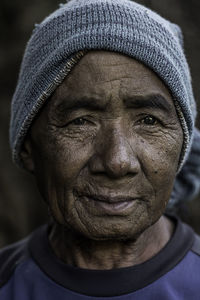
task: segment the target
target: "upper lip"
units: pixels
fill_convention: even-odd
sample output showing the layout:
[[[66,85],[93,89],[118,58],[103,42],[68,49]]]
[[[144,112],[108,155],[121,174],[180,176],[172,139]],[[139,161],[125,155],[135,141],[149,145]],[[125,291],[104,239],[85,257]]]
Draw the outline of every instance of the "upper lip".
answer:
[[[123,202],[132,201],[138,199],[138,197],[123,196],[118,196],[120,195],[115,196],[99,195],[87,194],[85,194],[80,196],[90,198],[96,201],[100,201],[110,203],[114,203]]]

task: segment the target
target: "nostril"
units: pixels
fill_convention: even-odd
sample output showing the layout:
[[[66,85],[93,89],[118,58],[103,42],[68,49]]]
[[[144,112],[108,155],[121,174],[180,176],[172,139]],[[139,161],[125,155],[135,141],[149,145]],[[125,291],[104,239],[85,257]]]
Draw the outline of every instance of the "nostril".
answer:
[[[118,178],[129,175],[133,176],[137,174],[139,171],[140,166],[136,156],[132,155],[134,154],[127,156],[112,155],[108,153],[105,154],[107,155],[95,155],[91,158],[89,162],[89,166],[90,172],[96,175],[101,176],[107,176],[111,178]]]
[[[132,147],[131,142],[128,138],[125,133],[123,135],[120,128],[116,133],[116,129],[114,130],[108,130],[99,143],[95,145],[95,151],[93,156],[90,161],[90,168],[91,172],[105,175],[114,178],[122,177],[128,175],[134,175],[139,172],[140,165],[137,157],[134,152],[134,147]]]
[[[104,162],[104,167],[106,171],[110,176],[115,177],[120,177],[124,176],[128,173],[130,172],[130,160],[126,158],[116,156],[111,158],[109,157],[106,161],[106,159],[102,162]]]

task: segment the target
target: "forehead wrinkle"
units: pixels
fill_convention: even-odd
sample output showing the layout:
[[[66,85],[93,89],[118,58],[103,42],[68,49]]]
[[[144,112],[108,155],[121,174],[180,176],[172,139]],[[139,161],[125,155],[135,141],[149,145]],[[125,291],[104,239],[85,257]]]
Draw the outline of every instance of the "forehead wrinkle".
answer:
[[[109,67],[119,67],[123,66],[130,65],[130,59],[132,63],[134,59],[118,53],[106,51],[101,51],[97,52],[95,51],[91,51],[86,54],[81,60],[79,64],[79,66],[83,66],[87,68],[92,73],[99,74],[104,73],[108,73],[104,70],[111,68]]]
[[[64,86],[57,94],[59,103],[67,101],[68,98],[78,99],[95,98],[94,100],[102,103],[103,102],[111,103],[112,98],[115,103],[124,99],[126,94],[127,98],[149,94],[156,89],[158,93],[162,92],[163,88],[160,84],[159,79],[153,77],[153,81],[149,75],[150,70],[136,61],[121,55],[105,55],[106,59],[104,61],[104,56],[100,56],[95,54],[96,55],[87,55],[81,59],[81,60],[75,67],[66,79]],[[112,65],[120,67],[118,73],[114,67],[114,71],[110,72],[105,70],[112,69]],[[133,64],[133,68],[124,67],[130,64],[130,59]],[[143,79],[147,83],[142,85],[141,74]],[[74,88],[74,80],[77,84],[77,88]],[[108,65],[104,65],[105,62],[108,62]],[[100,64],[101,60],[104,64]],[[141,68],[143,72],[140,74]],[[104,83],[107,85],[100,85]],[[115,64],[112,64],[114,60]],[[133,72],[130,72],[132,68]]]
[[[96,73],[97,75],[101,75],[97,78],[97,82],[103,82],[107,83],[111,82],[120,81],[120,89],[122,85],[121,81],[122,83],[122,80],[131,79],[135,79],[132,76],[128,75],[113,74],[114,77],[112,78],[106,79],[105,76],[107,74],[106,72],[104,73],[100,72],[102,73]],[[102,78],[101,76],[102,74]]]
[[[139,64],[137,63],[144,65],[140,61],[123,53],[107,50],[89,50],[81,60],[85,63],[86,60],[89,64],[92,62],[107,66],[108,64],[112,66],[119,65],[124,65],[132,63],[130,62],[135,62],[135,64]]]

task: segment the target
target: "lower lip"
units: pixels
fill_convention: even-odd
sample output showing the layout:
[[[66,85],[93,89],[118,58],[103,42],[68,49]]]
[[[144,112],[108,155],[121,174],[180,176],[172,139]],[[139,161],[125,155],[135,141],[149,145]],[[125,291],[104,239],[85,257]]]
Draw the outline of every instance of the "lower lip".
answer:
[[[133,206],[136,200],[136,199],[125,201],[112,203],[108,202],[100,201],[97,200],[92,198],[86,197],[87,199],[88,204],[92,204],[93,207],[105,213],[110,215],[114,215],[124,213],[128,213],[130,209],[132,209]]]

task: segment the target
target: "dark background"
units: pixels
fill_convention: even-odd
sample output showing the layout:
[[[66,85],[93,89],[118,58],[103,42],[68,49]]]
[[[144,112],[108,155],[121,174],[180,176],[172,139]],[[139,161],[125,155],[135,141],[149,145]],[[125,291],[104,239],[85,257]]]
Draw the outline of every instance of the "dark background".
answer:
[[[0,247],[17,240],[23,237],[47,219],[47,210],[37,190],[32,176],[23,171],[18,169],[12,162],[8,139],[8,133],[10,113],[10,104],[16,83],[20,64],[26,43],[31,34],[34,24],[42,21],[44,17],[56,9],[61,1],[53,0],[37,0],[33,1],[17,0],[11,1],[1,0],[0,5],[0,35],[1,39],[0,46],[0,93],[1,97],[0,106],[0,204]],[[195,97],[199,108],[200,104],[199,81],[200,77],[200,18],[199,14],[200,8],[200,0],[138,0],[137,2],[144,4],[149,7],[158,12],[163,16],[180,25],[184,33],[185,46],[185,50],[191,69]],[[180,208],[179,212],[185,220],[193,226],[197,232],[200,232],[200,195],[195,200]],[[200,116],[197,120],[197,127],[200,127]]]

